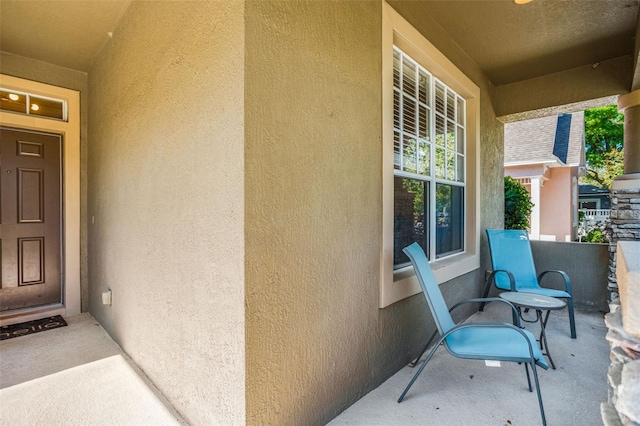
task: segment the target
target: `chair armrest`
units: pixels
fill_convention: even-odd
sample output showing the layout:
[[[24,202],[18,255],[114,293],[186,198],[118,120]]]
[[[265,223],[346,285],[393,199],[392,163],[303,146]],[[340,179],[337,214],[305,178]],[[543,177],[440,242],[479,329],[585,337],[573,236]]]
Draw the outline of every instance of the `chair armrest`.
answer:
[[[538,282],[541,283],[542,279],[546,274],[551,273],[556,273],[562,276],[564,280],[565,284],[565,288],[566,292],[572,295],[571,282],[571,280],[567,273],[563,271],[559,270],[548,270],[550,271],[545,271],[541,273],[538,277]]]
[[[495,301],[504,303],[510,306],[513,312],[513,318],[515,322],[514,325],[521,328],[520,318],[517,310],[515,306],[510,302],[504,299],[497,297],[499,298],[475,298],[462,301],[456,304],[449,309],[449,312],[451,312],[458,307],[465,304],[474,303],[480,303],[493,302]]]
[[[454,327],[444,334],[440,339],[438,343],[445,341],[446,337],[460,329],[467,328],[510,328],[515,330],[520,333],[527,343],[529,348],[530,357],[535,363],[535,358],[531,342],[525,333],[523,329],[513,325],[505,323],[464,323]]]
[[[515,278],[513,274],[510,271],[506,270],[493,270],[490,275],[488,279],[488,282],[494,281],[493,282],[495,286],[495,276],[499,273],[506,273],[509,279],[510,283],[510,291],[517,291],[516,289]]]

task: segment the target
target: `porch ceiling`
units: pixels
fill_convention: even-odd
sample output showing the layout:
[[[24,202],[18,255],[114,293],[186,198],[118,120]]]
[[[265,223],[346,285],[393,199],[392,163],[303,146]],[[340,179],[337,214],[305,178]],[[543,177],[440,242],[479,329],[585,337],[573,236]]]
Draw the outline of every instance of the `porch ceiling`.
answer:
[[[582,0],[552,1],[535,0],[525,5],[517,5],[511,1],[440,1],[420,0],[425,10],[429,12],[458,44],[480,67],[496,86],[554,73],[619,57],[634,55],[636,29],[638,18],[638,0],[586,1]]]
[[[0,50],[10,53],[80,71],[88,72],[93,61],[109,38],[108,32],[113,32],[117,24],[129,5],[131,0],[87,1],[44,1],[0,0]]]
[[[639,0],[578,0],[550,1],[536,0],[520,7],[510,0],[464,1],[443,1],[419,0],[424,10],[433,16],[458,45],[476,62],[496,86],[507,84],[624,56],[634,57],[633,66],[637,68],[635,35],[638,30]],[[108,39],[108,32],[113,32],[131,0],[93,1],[46,1],[0,0],[0,50],[88,73],[94,59]],[[636,73],[636,84],[640,77],[638,69],[629,69],[629,74]]]

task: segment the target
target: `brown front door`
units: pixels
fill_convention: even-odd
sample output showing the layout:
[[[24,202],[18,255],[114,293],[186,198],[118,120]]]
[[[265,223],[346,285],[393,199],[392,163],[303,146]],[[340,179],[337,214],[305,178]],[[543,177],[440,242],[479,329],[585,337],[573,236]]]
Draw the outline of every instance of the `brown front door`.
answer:
[[[61,302],[61,136],[0,127],[0,222],[1,256],[0,311],[4,311]]]

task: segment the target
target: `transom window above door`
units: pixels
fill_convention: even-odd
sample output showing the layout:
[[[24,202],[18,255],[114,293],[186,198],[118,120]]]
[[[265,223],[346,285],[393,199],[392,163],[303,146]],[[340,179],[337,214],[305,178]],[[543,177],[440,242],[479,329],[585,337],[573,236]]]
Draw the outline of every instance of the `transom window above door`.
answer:
[[[8,89],[0,88],[0,110],[16,113],[66,121],[67,121],[67,105],[65,101]]]

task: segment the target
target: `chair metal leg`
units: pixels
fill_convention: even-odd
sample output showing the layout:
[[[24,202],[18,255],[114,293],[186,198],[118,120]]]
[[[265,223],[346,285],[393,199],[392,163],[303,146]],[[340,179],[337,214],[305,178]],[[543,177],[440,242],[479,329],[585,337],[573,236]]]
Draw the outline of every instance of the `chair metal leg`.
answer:
[[[546,426],[546,420],[544,412],[543,404],[540,389],[538,377],[535,364],[535,361],[531,363],[535,382],[536,386],[537,393],[539,405],[542,421],[543,426]]]
[[[438,348],[440,344],[440,341],[438,341],[422,365],[416,373],[404,391],[400,397],[397,402],[400,403],[404,398],[406,394],[412,386],[427,364],[433,356]]]
[[[576,331],[574,315],[573,299],[568,297],[567,301],[567,305],[569,314],[570,326],[571,334],[571,338],[574,339],[578,336],[576,336]]]
[[[528,363],[524,363],[526,371],[527,378],[528,384],[529,392],[533,392],[533,390],[531,384],[530,376],[528,368]]]
[[[490,286],[491,285],[490,280],[486,280],[486,283],[482,298],[487,298],[488,294],[489,294]],[[484,302],[483,302],[480,304],[479,311],[483,311],[486,303]]]
[[[540,320],[541,326],[540,339],[539,339],[541,351],[547,351],[542,353],[547,356],[550,362],[552,369],[556,369],[555,365],[551,356],[546,336],[546,326],[550,314],[550,310],[547,310],[546,316],[542,319],[540,310],[536,310],[538,317],[541,321]]]
[[[432,335],[418,356],[418,357],[408,364],[409,367],[414,368],[417,364],[422,356],[426,351],[431,343],[438,333],[437,329]]]

